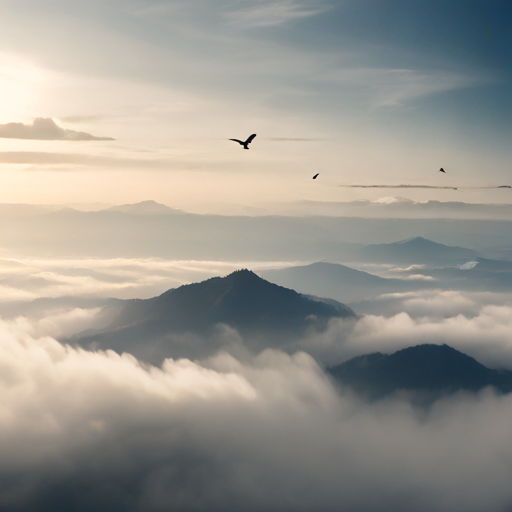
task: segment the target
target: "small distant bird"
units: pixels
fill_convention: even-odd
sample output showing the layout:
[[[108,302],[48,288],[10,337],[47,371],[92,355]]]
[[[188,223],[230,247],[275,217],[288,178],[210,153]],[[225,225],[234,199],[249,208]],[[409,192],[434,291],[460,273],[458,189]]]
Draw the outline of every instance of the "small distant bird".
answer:
[[[447,173],[446,172],[443,168],[440,168],[441,169],[437,172]]]
[[[229,140],[237,142],[240,144],[247,150],[249,149],[248,144],[252,142],[252,141],[256,136],[256,134],[252,134],[244,141],[242,141],[238,139],[229,139]]]
[[[316,179],[318,177],[319,173],[318,173],[314,175],[312,179]]]

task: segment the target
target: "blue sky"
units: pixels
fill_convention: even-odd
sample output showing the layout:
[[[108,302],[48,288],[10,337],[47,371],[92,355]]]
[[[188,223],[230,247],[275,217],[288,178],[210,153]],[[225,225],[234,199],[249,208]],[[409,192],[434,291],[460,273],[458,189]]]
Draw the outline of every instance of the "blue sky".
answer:
[[[509,184],[511,152],[512,4],[507,1],[368,0],[154,1],[3,1],[0,25],[2,94],[0,124],[16,122],[30,124],[35,117],[52,118],[63,128],[116,139],[112,141],[64,141],[0,139],[0,156],[5,185],[1,193],[1,202],[134,201],[152,199],[184,209],[224,203],[257,204],[265,201],[379,199],[379,190],[340,190],[336,184],[438,184],[437,169],[442,166],[449,172],[442,183],[459,187]],[[441,191],[410,190],[409,197],[418,200],[438,199],[477,202],[511,202],[506,192],[471,189],[456,195]],[[226,139],[243,138],[253,132],[259,133],[250,152],[241,151]],[[314,189],[309,178],[318,171],[321,178]]]

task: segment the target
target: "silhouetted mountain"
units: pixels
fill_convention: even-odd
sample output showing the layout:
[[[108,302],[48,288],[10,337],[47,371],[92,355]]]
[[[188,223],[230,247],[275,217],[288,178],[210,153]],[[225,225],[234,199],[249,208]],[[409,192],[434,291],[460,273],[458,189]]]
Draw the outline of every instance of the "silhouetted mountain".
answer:
[[[501,392],[512,392],[512,372],[488,369],[471,357],[445,345],[426,344],[407,348],[386,356],[379,352],[356,357],[346,362],[328,369],[329,373],[339,382],[369,399],[377,399],[402,390],[420,393],[423,401],[428,402],[447,394],[463,390],[474,392],[491,385]]]
[[[156,202],[152,200],[148,200],[137,203],[113,206],[102,211],[113,211],[125,213],[133,215],[158,215],[181,214],[186,214],[182,210],[171,208],[165,205]]]
[[[302,293],[331,297],[344,302],[351,302],[386,293],[415,289],[421,286],[431,286],[429,282],[414,283],[400,279],[384,278],[362,271],[351,268],[344,265],[324,262],[319,262],[304,266],[298,266],[258,271],[259,276],[280,285],[295,289]]]
[[[128,301],[109,328],[93,334],[88,333],[74,338],[82,345],[129,352],[142,359],[153,362],[160,361],[165,357],[197,357],[210,354],[218,348],[214,345],[205,346],[199,337],[209,337],[213,335],[218,324],[224,324],[236,329],[253,348],[260,349],[267,347],[283,346],[295,337],[299,336],[309,329],[323,329],[331,317],[355,317],[354,312],[342,304],[309,299],[292,290],[265,281],[249,270],[239,270],[223,278],[218,277],[170,290],[153,299]],[[183,335],[192,333],[195,337],[189,336],[189,342],[185,342]]]
[[[388,244],[371,244],[361,248],[358,252],[359,258],[364,261],[392,263],[423,263],[435,261],[463,260],[474,259],[480,255],[473,250],[455,246],[449,246],[434,242],[419,236]]]

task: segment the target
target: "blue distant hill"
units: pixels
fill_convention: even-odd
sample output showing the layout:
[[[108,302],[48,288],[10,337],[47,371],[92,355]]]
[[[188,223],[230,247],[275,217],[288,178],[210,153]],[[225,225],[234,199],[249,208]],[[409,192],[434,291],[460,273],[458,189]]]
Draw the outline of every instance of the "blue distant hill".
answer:
[[[457,246],[449,246],[431,241],[419,236],[388,244],[372,244],[362,247],[358,252],[359,258],[363,261],[368,261],[386,263],[427,263],[433,261],[444,261],[459,260],[463,261],[476,258],[480,255],[477,251]]]

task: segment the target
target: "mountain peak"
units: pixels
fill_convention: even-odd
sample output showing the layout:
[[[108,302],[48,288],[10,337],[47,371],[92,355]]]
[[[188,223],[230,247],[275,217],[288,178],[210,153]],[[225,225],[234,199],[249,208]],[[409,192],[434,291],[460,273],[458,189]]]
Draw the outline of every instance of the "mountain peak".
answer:
[[[511,388],[510,381],[512,372],[500,372],[487,368],[471,357],[447,345],[424,344],[403,349],[389,355],[375,353],[356,357],[329,370],[332,375],[342,383],[351,387],[356,391],[370,398],[381,398],[399,390],[420,391],[434,398],[460,390],[477,391],[487,386],[493,386],[503,392],[509,392]]]
[[[442,261],[475,259],[479,255],[476,251],[462,247],[445,245],[425,238],[420,236],[416,236],[396,242],[385,244],[374,244],[368,245],[359,250],[359,257],[365,261],[373,261],[395,263],[407,262],[412,263],[423,263],[436,260]]]
[[[103,349],[111,348],[120,352],[128,351],[145,360],[157,361],[166,357],[190,357],[195,345],[187,346],[180,342],[173,343],[173,336],[191,333],[208,338],[218,324],[223,324],[235,329],[243,336],[245,341],[258,350],[269,347],[277,347],[287,343],[313,328],[323,330],[331,318],[339,317],[354,318],[354,312],[341,304],[312,300],[291,289],[285,288],[264,280],[248,269],[240,269],[224,277],[214,277],[205,281],[181,286],[152,299],[128,301],[110,327],[97,333],[80,338],[80,343],[95,343]],[[214,353],[215,346],[207,343],[194,356]]]
[[[265,281],[256,274],[250,270],[246,268],[242,269],[236,270],[224,278],[225,279],[230,280],[236,282],[244,282],[257,281]]]
[[[165,205],[152,200],[146,200],[138,203],[113,206],[102,211],[113,211],[137,215],[156,215],[179,214],[184,214],[182,210],[171,208]]]
[[[397,244],[407,244],[411,243],[416,242],[416,243],[425,242],[433,244],[437,244],[437,243],[420,236],[413,236],[406,239],[400,241],[394,242]]]

